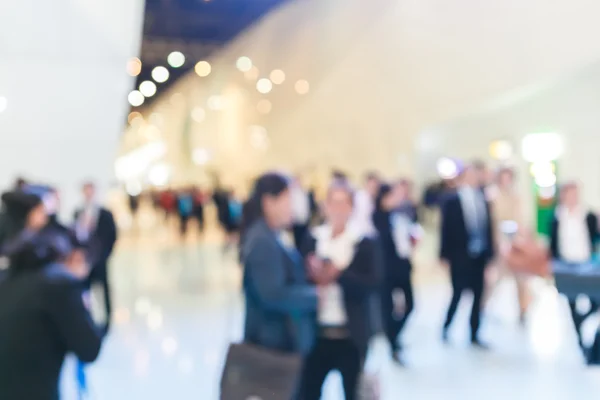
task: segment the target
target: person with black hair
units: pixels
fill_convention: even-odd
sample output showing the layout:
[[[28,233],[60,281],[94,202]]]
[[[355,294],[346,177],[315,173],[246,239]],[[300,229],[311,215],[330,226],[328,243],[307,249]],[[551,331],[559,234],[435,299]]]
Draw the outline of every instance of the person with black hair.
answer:
[[[251,196],[243,207],[241,258],[244,268],[243,286],[246,299],[246,316],[244,336],[246,342],[275,350],[305,354],[310,351],[315,337],[314,317],[318,300],[316,287],[309,282],[305,272],[302,257],[294,247],[285,245],[281,238],[282,231],[290,227],[292,220],[292,212],[288,178],[276,173],[267,173],[258,178]]]
[[[378,242],[375,237],[353,225],[350,220],[353,212],[354,193],[350,186],[343,182],[334,182],[329,188],[325,205],[326,222],[312,230],[303,248],[311,278],[318,285],[320,298],[317,320],[318,327],[316,343],[306,359],[302,387],[303,400],[317,400],[321,398],[322,386],[330,371],[337,370],[341,373],[346,400],[357,399],[360,379],[370,340],[374,333],[371,302],[372,295],[376,293],[381,283],[381,256]]]
[[[66,354],[73,353],[83,362],[92,362],[97,358],[101,345],[101,334],[92,321],[85,302],[83,279],[88,271],[79,253],[74,253],[71,239],[48,226],[48,214],[40,192],[32,193],[25,189],[21,192],[16,191],[2,195],[4,210],[12,221],[14,228],[3,242],[0,253],[9,260],[9,266],[5,277],[0,279],[0,399],[26,399],[59,400],[59,376]]]

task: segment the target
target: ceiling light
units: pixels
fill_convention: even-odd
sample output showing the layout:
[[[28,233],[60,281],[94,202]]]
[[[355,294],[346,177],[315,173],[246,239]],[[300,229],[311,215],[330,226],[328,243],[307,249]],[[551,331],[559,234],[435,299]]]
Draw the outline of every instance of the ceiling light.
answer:
[[[272,83],[269,79],[265,78],[263,78],[257,81],[256,87],[259,92],[263,94],[265,94],[269,93],[272,89]]]
[[[237,59],[236,66],[240,72],[247,72],[251,70],[253,66],[253,64],[250,58],[244,56]]]
[[[285,74],[282,70],[278,69],[271,71],[270,78],[273,83],[278,85],[283,83],[285,80]]]
[[[126,68],[127,73],[131,76],[137,76],[140,74],[142,67],[142,63],[139,58],[135,57],[133,57],[127,61]]]
[[[155,83],[151,81],[144,81],[140,84],[139,89],[139,91],[146,97],[151,97],[156,93],[157,89],[157,87]]]
[[[211,72],[212,68],[210,64],[206,61],[199,61],[195,66],[195,71],[197,75],[201,77],[205,77],[209,75]]]
[[[170,66],[174,68],[178,68],[184,65],[185,61],[185,57],[184,54],[178,51],[174,51],[169,54],[167,58],[167,61]]]
[[[297,93],[303,95],[308,93],[310,89],[310,85],[309,85],[308,81],[304,80],[298,80],[295,85],[295,89]]]
[[[158,83],[162,83],[168,80],[169,78],[169,72],[166,68],[162,66],[158,66],[153,69],[151,74],[153,79]]]
[[[138,90],[134,90],[130,92],[128,96],[128,100],[131,105],[131,106],[136,107],[141,106],[144,102],[145,99],[143,94],[139,91]]]

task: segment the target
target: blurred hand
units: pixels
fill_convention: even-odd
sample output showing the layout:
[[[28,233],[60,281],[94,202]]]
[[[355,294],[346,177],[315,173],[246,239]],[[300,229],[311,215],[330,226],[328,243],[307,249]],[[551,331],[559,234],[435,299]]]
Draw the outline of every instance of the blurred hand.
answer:
[[[547,249],[536,241],[534,238],[520,238],[519,240],[515,240],[510,248],[503,257],[504,261],[513,272],[540,276],[545,277],[551,274],[550,260]]]
[[[330,284],[338,280],[338,279],[342,272],[342,270],[338,268],[333,264],[330,262],[326,262],[328,263],[324,263],[323,270],[323,277],[325,281],[325,284]]]
[[[76,278],[81,279],[87,279],[90,271],[87,262],[84,251],[78,249],[73,251],[69,256],[65,263],[67,268]]]

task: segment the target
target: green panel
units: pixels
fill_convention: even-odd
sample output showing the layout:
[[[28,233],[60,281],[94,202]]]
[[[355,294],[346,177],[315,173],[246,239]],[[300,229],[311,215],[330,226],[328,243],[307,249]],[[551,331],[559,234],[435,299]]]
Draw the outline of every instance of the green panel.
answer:
[[[546,237],[550,237],[550,226],[553,215],[554,214],[557,200],[558,188],[553,198],[542,198],[540,195],[540,189],[536,184],[534,179],[532,179],[532,183],[534,194],[537,224],[537,231],[539,235]],[[553,162],[556,175],[558,178],[558,172],[556,162]]]

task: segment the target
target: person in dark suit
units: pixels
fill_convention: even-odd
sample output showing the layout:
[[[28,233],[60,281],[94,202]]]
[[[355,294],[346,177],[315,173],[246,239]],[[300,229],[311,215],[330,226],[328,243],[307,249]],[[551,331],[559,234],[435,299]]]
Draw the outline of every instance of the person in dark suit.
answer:
[[[244,340],[248,343],[283,352],[307,354],[312,347],[315,336],[315,316],[318,301],[316,286],[309,282],[304,267],[302,257],[292,244],[288,245],[281,238],[282,232],[292,224],[292,212],[288,178],[276,173],[266,173],[257,179],[252,195],[243,207],[241,254],[241,260],[244,267],[243,287],[246,300],[246,317],[244,331]]]
[[[591,261],[599,237],[598,218],[593,212],[587,210],[581,205],[578,185],[572,181],[561,185],[559,204],[551,221],[550,232],[550,252],[553,259],[568,264],[578,265],[587,263]],[[568,299],[572,318],[576,331],[580,348],[585,349],[581,333],[581,329],[583,322],[599,308],[596,301],[590,299],[590,309],[585,313],[581,313],[577,308],[576,299]]]
[[[101,345],[101,334],[94,324],[85,305],[83,277],[86,272],[85,265],[74,263],[68,237],[61,235],[53,228],[47,229],[48,216],[40,198],[34,194],[11,192],[2,196],[11,218],[21,220],[22,229],[3,244],[1,254],[9,259],[9,267],[5,276],[0,279],[0,399],[59,400],[59,378],[62,365],[67,353],[74,353],[82,362],[93,362],[98,355]]]
[[[75,214],[75,233],[79,242],[86,245],[89,254],[91,266],[91,270],[88,281],[88,285],[100,284],[104,294],[104,300],[106,323],[104,330],[108,332],[112,315],[112,307],[110,285],[108,273],[108,262],[117,239],[117,230],[113,215],[109,210],[99,205],[96,201],[96,188],[93,182],[87,182],[82,186],[82,191],[84,199],[84,204]]]
[[[382,275],[382,263],[379,245],[375,237],[354,226],[350,221],[353,211],[354,192],[345,182],[334,182],[329,189],[325,206],[326,222],[312,231],[303,247],[311,277],[319,287],[321,301],[319,307],[317,318],[319,328],[315,345],[306,360],[302,389],[303,400],[319,400],[321,396],[322,386],[330,371],[337,370],[341,373],[346,400],[357,400],[359,379],[366,356],[369,342],[373,334],[373,320],[371,302],[372,296],[380,286]]]
[[[409,189],[408,182],[403,180],[392,186],[386,184],[382,185],[376,200],[375,209],[373,220],[383,251],[385,278],[381,293],[382,314],[385,333],[390,344],[393,360],[402,364],[399,352],[401,348],[398,338],[414,308],[414,301],[413,290],[411,281],[413,241],[412,235],[416,221],[416,213],[412,213],[410,208],[405,205],[408,199]],[[394,303],[394,294],[396,290],[401,290],[404,297],[404,308],[399,316]]]
[[[485,269],[494,256],[493,222],[491,218],[489,206],[481,189],[477,171],[472,165],[467,165],[462,172],[460,179],[461,184],[456,194],[448,198],[443,205],[442,209],[440,258],[443,265],[449,267],[450,271],[453,293],[443,330],[443,340],[448,341],[448,330],[451,324],[462,294],[466,290],[471,290],[474,297],[470,320],[471,330],[471,341],[474,346],[485,348],[478,335],[480,323],[481,303],[484,286]]]

